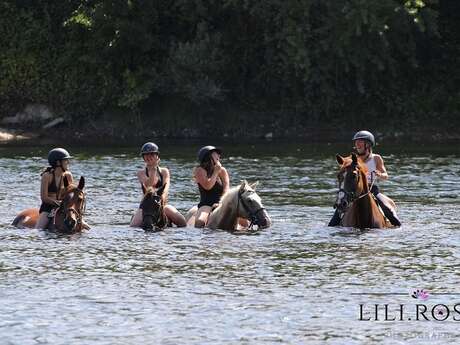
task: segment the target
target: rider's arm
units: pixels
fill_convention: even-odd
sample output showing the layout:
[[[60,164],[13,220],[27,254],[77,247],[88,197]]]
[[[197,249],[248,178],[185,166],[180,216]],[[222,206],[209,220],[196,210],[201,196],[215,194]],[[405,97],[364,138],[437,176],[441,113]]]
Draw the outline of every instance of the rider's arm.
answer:
[[[49,173],[45,173],[42,175],[41,182],[41,187],[40,194],[42,202],[47,204],[54,205],[59,205],[59,203],[56,199],[52,198],[48,195],[48,187],[52,181],[52,175]]]
[[[212,175],[208,179],[206,171],[202,168],[198,166],[195,170],[195,178],[196,182],[200,184],[204,189],[208,190],[212,189],[212,188],[216,182],[217,178],[219,175],[221,168],[216,167],[215,165]]]
[[[170,174],[168,169],[166,168],[161,168],[161,173],[163,178],[163,182],[164,188],[162,195],[163,205],[166,205],[169,191],[170,179]]]
[[[63,176],[67,176],[67,180],[69,184],[69,185],[73,184],[73,177],[70,171],[66,171]]]
[[[376,160],[376,174],[378,178],[383,180],[387,180],[388,178],[389,177],[385,167],[384,164],[382,157],[379,155],[374,155],[374,159]]]
[[[147,188],[146,184],[147,180],[148,179],[143,170],[139,170],[137,173],[137,176],[139,181],[142,187],[143,185],[145,189],[146,188]]]
[[[227,171],[224,167],[222,167],[220,172],[219,175],[223,184],[223,193],[225,193],[228,191],[230,183],[229,180],[229,175]]]

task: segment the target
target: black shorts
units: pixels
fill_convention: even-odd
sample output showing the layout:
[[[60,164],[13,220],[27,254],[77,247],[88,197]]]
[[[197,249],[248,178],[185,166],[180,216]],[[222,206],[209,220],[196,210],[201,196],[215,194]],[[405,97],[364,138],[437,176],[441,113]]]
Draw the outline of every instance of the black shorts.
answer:
[[[380,193],[379,189],[377,185],[373,185],[371,189],[371,193],[375,196],[376,196]]]
[[[45,212],[49,213],[55,208],[57,207],[54,205],[49,204],[45,203],[42,203],[39,210],[39,213]]]

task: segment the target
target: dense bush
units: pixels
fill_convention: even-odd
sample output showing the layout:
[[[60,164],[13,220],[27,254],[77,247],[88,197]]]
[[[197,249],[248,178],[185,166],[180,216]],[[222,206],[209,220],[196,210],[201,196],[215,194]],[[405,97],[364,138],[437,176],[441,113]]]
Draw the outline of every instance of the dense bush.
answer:
[[[365,116],[371,121],[390,120],[403,117],[411,126],[419,121],[458,119],[459,95],[458,91],[460,6],[455,0],[337,0],[165,0],[151,1],[129,0],[68,0],[18,1],[7,0],[0,3],[0,116],[4,116],[31,102],[49,104],[54,110],[75,119],[97,117],[111,108],[125,109],[134,114],[148,101],[160,97],[183,100],[200,111],[220,105],[234,106],[247,111],[284,113],[305,122],[324,123],[344,116],[351,121],[358,121]]]

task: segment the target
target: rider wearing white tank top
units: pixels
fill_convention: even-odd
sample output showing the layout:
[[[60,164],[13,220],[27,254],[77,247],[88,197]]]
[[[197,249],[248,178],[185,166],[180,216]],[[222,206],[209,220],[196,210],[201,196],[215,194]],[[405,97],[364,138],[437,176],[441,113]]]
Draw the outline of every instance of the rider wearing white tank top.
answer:
[[[377,183],[378,180],[388,180],[388,175],[381,156],[372,152],[372,147],[375,146],[375,139],[372,133],[364,130],[356,133],[353,138],[354,148],[358,156],[360,161],[366,164],[368,170],[367,177],[369,186],[373,185],[371,189],[372,194],[376,196],[379,205],[382,209],[386,217],[390,220],[393,225],[400,226],[401,224],[397,216],[389,207],[385,205],[385,199],[389,199],[389,198],[380,193]],[[335,226],[340,224],[340,217],[337,210],[329,223],[329,226]]]
[[[367,171],[366,177],[367,175],[368,184],[371,185],[374,181],[374,186],[377,182],[376,173],[374,172],[378,171],[377,169],[377,165],[375,157],[376,156],[372,153],[370,153],[366,161],[364,162],[367,167],[368,173]]]

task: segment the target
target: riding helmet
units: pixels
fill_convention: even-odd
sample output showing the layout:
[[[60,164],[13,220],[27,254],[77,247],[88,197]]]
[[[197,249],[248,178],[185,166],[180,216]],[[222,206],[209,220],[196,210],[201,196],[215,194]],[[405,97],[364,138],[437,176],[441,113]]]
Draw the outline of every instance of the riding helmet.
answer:
[[[200,163],[204,161],[206,157],[215,151],[216,152],[220,155],[221,153],[222,155],[222,151],[221,149],[214,146],[212,146],[208,145],[210,146],[205,146],[201,148],[198,152],[197,158]]]
[[[48,152],[48,160],[49,164],[53,167],[55,167],[57,163],[57,161],[61,160],[68,159],[72,158],[67,150],[66,150],[62,148],[55,148]]]
[[[143,154],[155,153],[159,154],[159,149],[157,145],[155,143],[151,142],[146,142],[142,147],[140,153],[141,156],[145,155]]]
[[[360,139],[369,141],[371,144],[371,146],[375,146],[375,140],[374,135],[370,132],[365,130],[361,130],[355,134],[352,140],[353,142],[356,140]]]

